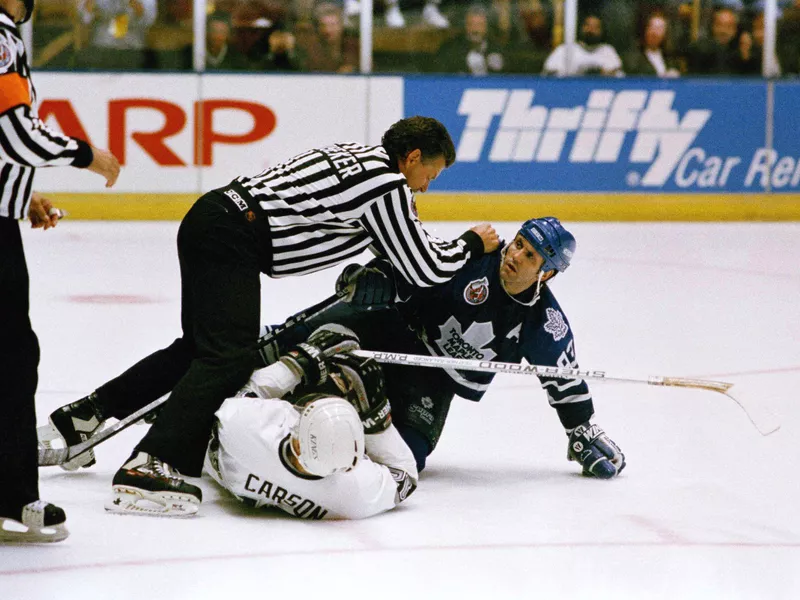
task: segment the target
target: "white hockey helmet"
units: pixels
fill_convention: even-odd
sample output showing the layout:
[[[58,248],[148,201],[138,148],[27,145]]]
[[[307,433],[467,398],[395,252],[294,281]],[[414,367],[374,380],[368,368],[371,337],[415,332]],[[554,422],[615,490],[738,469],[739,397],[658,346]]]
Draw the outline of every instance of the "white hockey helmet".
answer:
[[[306,472],[315,476],[324,477],[353,468],[365,453],[365,441],[363,427],[360,417],[354,407],[344,399],[322,394],[311,394],[302,398],[295,405],[301,412],[300,417],[291,434],[292,439],[299,447],[299,452],[295,452],[295,443],[291,444],[297,460]]]

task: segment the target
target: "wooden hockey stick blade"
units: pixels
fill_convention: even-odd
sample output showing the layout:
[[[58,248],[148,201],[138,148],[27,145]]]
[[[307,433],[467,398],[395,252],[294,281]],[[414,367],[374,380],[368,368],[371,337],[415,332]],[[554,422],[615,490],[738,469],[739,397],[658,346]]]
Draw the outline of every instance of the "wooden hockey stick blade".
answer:
[[[766,408],[762,402],[755,402],[750,396],[745,389],[734,385],[732,390],[724,392],[725,395],[736,403],[741,408],[755,428],[764,436],[770,435],[780,429],[781,425],[777,417]]]
[[[758,430],[761,435],[767,436],[779,430],[781,426],[776,416],[763,406],[763,402],[757,402],[744,386],[731,383],[703,380],[667,377],[651,377],[652,384],[674,387],[684,387],[719,392],[732,400],[740,407],[754,427]]]
[[[165,402],[170,395],[166,395],[154,401],[114,424],[104,428],[84,442],[69,447],[56,449],[48,448],[40,448],[38,452],[38,466],[54,466],[61,465],[82,454],[137,422],[155,410]],[[283,323],[262,337],[250,351],[256,351],[290,328],[305,320],[314,318],[341,301],[346,293],[342,292],[329,297],[317,304],[291,316]]]
[[[730,391],[735,385],[731,383],[698,379],[657,376],[642,378],[612,377],[602,371],[560,367],[467,359],[461,359],[444,356],[416,355],[399,353],[359,350],[352,353],[363,358],[372,358],[381,363],[493,373],[540,376],[564,379],[584,379],[624,383],[636,383],[657,386],[690,388],[711,391],[726,395],[739,406],[759,433],[766,436],[778,430],[781,424],[763,408],[760,412],[764,412],[764,417],[754,418],[752,408],[757,404],[747,399],[737,389],[735,394]]]

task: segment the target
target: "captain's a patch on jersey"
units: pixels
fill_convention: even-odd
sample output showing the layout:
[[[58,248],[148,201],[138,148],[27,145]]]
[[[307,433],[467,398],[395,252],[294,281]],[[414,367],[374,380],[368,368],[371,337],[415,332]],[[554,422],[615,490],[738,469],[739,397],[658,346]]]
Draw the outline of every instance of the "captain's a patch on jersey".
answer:
[[[467,303],[473,305],[480,305],[488,299],[489,291],[489,285],[487,277],[484,277],[478,280],[474,280],[468,283],[464,290],[464,298]]]
[[[558,341],[564,338],[567,334],[569,330],[567,323],[565,321],[561,312],[553,308],[548,307],[546,310],[547,320],[544,326],[544,330],[552,335],[555,341]]]

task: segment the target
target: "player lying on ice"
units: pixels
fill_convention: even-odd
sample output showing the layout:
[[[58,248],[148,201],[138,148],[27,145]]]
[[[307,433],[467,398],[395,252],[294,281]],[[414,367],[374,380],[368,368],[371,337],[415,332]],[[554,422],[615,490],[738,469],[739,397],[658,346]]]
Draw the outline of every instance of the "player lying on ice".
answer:
[[[374,360],[355,357],[348,352],[359,348],[356,335],[338,324],[325,325],[282,355],[276,363],[254,372],[246,386],[216,411],[204,468],[222,486],[250,506],[273,506],[298,517],[313,519],[361,519],[392,509],[415,490],[418,476],[413,455],[393,426],[381,368]],[[130,476],[115,476],[112,495],[105,507],[111,512],[165,516],[188,516],[197,512],[202,494],[197,486],[189,493],[179,486],[169,492],[144,489],[132,468]],[[53,411],[49,424],[72,446],[97,429],[109,415],[122,419],[138,407],[100,405],[94,395]],[[64,466],[69,470],[94,464],[93,453],[87,452]],[[156,476],[169,480],[173,473],[157,471]]]
[[[391,423],[391,415],[380,367],[374,360],[358,358],[346,353],[336,355],[325,362],[328,373],[323,385],[300,385],[301,378],[309,380],[308,369],[291,352],[274,364],[255,372],[238,397],[227,399],[216,413],[217,418],[205,462],[205,469],[220,484],[244,502],[253,506],[273,506],[295,516],[311,519],[361,519],[392,509],[409,496],[416,487],[418,475],[413,455]],[[279,400],[293,390],[288,400]],[[310,379],[319,377],[315,371]]]
[[[337,281],[337,289],[351,288],[349,304],[324,314],[323,318],[344,324],[358,333],[362,347],[377,351],[440,356],[577,368],[575,344],[569,323],[550,288],[554,277],[568,268],[575,252],[576,240],[555,217],[526,220],[510,244],[468,262],[451,280],[430,288],[412,288],[404,284],[388,261],[377,259],[364,267],[349,265]],[[491,374],[399,365],[383,365],[394,424],[415,455],[419,472],[439,440],[453,396],[479,401],[495,376]],[[618,475],[626,465],[623,453],[598,425],[590,423],[594,415],[592,396],[585,381],[540,377],[540,382],[568,435],[568,459],[580,463],[584,475],[607,479]],[[277,349],[268,347],[261,353],[266,362],[273,360]],[[303,325],[294,330],[299,337],[305,334]],[[290,338],[283,338],[281,344],[292,342]]]

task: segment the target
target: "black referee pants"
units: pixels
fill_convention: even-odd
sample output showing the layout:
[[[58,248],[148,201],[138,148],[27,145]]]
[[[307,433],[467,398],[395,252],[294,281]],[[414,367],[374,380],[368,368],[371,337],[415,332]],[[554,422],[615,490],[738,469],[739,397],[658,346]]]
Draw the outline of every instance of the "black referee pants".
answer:
[[[181,271],[182,297],[181,303],[182,337],[166,348],[152,354],[97,390],[99,404],[106,415],[121,418],[172,390],[157,419],[137,448],[162,460],[189,476],[200,476],[215,412],[226,398],[234,395],[248,380],[256,364],[253,348],[260,329],[260,274],[264,256],[258,249],[265,247],[266,223],[248,222],[230,201],[216,192],[210,192],[199,199],[183,219],[178,234],[178,253]]]
[[[21,506],[39,499],[38,482],[38,456],[34,397],[38,381],[39,346],[29,318],[29,279],[18,221],[0,216],[0,516],[10,516],[19,519]]]

